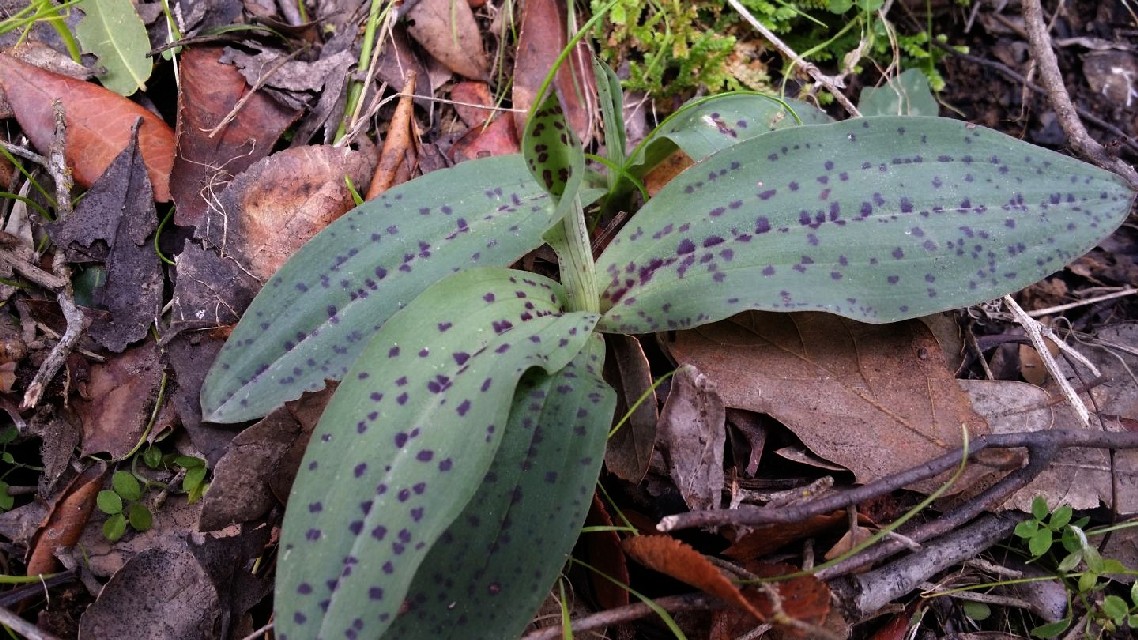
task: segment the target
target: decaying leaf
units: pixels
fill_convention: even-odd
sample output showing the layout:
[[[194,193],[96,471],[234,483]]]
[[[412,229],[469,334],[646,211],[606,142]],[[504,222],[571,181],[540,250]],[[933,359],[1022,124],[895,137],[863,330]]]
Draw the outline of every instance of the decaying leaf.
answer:
[[[80,398],[73,403],[83,425],[83,456],[105,451],[117,459],[123,457],[135,447],[146,428],[162,376],[162,371],[157,347],[154,342],[147,341],[105,362],[91,365],[90,379]]]
[[[1115,452],[1112,466],[1109,452],[1102,449],[1067,448],[1060,451],[1050,465],[1030,484],[1013,495],[1003,506],[1029,512],[1034,496],[1043,495],[1052,509],[1064,503],[1076,509],[1092,509],[1116,499],[1115,510],[1122,515],[1138,513],[1138,451],[1124,450]],[[1075,423],[1074,415],[1066,405],[1054,403],[1046,391],[1031,384],[1009,381],[958,380],[958,384],[968,394],[977,411],[986,417],[994,433],[1019,433],[1069,427]],[[1107,425],[1110,430],[1122,430],[1116,419],[1107,418]],[[1119,479],[1117,495],[1111,488],[1114,477]]]
[[[176,204],[175,221],[179,226],[197,225],[205,214],[211,201],[240,173],[269,154],[280,135],[297,117],[298,111],[281,105],[260,91],[245,99],[245,95],[250,89],[242,75],[232,66],[220,62],[221,48],[191,47],[180,55],[179,112],[177,137],[178,146],[172,172],[171,190]],[[245,102],[229,123],[216,133],[211,133],[243,98]]]
[[[129,142],[134,124],[140,117],[143,123],[139,133],[139,148],[153,187],[155,200],[165,202],[170,200],[170,174],[174,158],[174,132],[162,119],[127,99],[99,86],[44,70],[0,53],[0,87],[5,91],[22,129],[38,150],[45,153],[49,148],[54,135],[53,101],[60,100],[66,117],[67,129],[66,161],[72,169],[76,182],[85,187],[91,186]]]
[[[29,548],[29,558],[27,564],[27,575],[51,573],[58,564],[54,554],[58,550],[74,545],[79,539],[95,506],[95,496],[100,491],[108,469],[105,464],[100,462],[87,468],[64,489],[49,511],[47,518],[41,526]]]
[[[606,376],[618,391],[617,417],[619,421],[627,415],[627,420],[610,438],[605,454],[605,464],[607,469],[618,477],[637,484],[648,470],[656,438],[657,404],[649,363],[637,338],[618,334],[607,336],[607,342],[613,356],[606,360]],[[636,410],[629,413],[630,407],[642,400]]]
[[[129,345],[145,337],[149,328],[160,314],[164,281],[161,265],[152,242],[158,221],[146,169],[138,152],[137,139],[133,135],[130,142],[95,182],[71,215],[48,228],[54,244],[67,250],[69,259],[74,262],[100,261],[106,265],[106,283],[94,291],[95,308],[108,311],[93,320],[87,333],[112,352],[121,352]]]
[[[652,535],[650,536],[634,536],[625,540],[623,544],[626,551],[638,562],[656,571],[663,573],[711,594],[749,613],[759,622],[767,619],[741,592],[738,586],[731,582],[723,573],[701,554],[688,545],[668,536]]]
[[[486,79],[489,69],[489,63],[483,46],[479,29],[469,5],[464,2],[453,2],[449,0],[422,0],[413,5],[406,15],[409,21],[408,33],[439,61],[453,72],[474,80]]]
[[[724,483],[723,461],[726,438],[724,402],[717,393],[712,377],[704,374],[691,364],[682,364],[672,378],[671,392],[664,404],[656,429],[659,446],[669,464],[670,475],[691,510],[719,509]]]
[[[696,365],[713,381],[726,405],[772,415],[794,432],[813,452],[854,472],[860,483],[920,464],[961,445],[960,425],[966,425],[973,438],[987,432],[987,426],[957,386],[935,340],[921,322],[911,322],[882,326],[865,324],[821,313],[784,314],[749,312],[723,322],[675,334],[675,341],[665,345],[679,361]],[[938,483],[919,483],[928,490]]]

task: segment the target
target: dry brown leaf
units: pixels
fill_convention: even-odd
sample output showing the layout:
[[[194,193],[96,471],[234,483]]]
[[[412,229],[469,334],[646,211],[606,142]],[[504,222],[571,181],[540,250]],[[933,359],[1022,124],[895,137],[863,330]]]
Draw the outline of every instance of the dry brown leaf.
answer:
[[[695,364],[713,381],[726,405],[772,415],[794,432],[815,454],[852,470],[861,483],[917,465],[960,446],[962,424],[974,438],[989,431],[983,418],[976,414],[948,369],[935,339],[920,322],[868,325],[821,313],[786,314],[749,312],[726,321],[675,334],[674,342],[664,344],[679,362]],[[938,486],[936,479],[915,486],[926,491]]]
[[[413,98],[417,75],[416,71],[410,70],[403,91],[382,143],[382,151],[378,160],[376,169],[366,193],[365,200],[371,200],[379,196],[397,183],[397,176],[402,168],[404,175],[409,176],[415,164],[414,126],[413,121]]]
[[[143,123],[139,133],[139,146],[157,201],[166,202],[171,199],[170,175],[174,159],[175,139],[173,130],[157,116],[127,99],[97,85],[47,71],[0,53],[0,83],[24,132],[41,153],[49,150],[54,134],[53,102],[60,100],[66,117],[67,131],[66,160],[78,184],[88,188],[104,172],[111,162],[128,144],[134,124],[140,117]]]
[[[228,185],[234,176],[268,155],[279,137],[299,115],[299,111],[285,107],[260,91],[245,99],[249,87],[240,72],[231,65],[219,62],[223,49],[214,47],[188,47],[180,56],[180,71],[177,137],[178,145],[172,172],[171,191],[176,204],[175,221],[180,226],[194,226],[200,222],[208,209],[208,203]],[[210,134],[242,99],[246,101],[229,123],[214,135]]]
[[[453,161],[457,163],[465,160],[518,153],[520,148],[512,117],[500,115],[492,120],[486,127],[473,127],[457,142],[451,147],[450,154]]]
[[[831,611],[831,592],[826,584],[812,575],[804,575],[769,583],[764,588],[754,585],[742,586],[742,593],[762,614],[764,620],[784,623],[776,626],[769,636],[776,640],[783,640],[807,638],[811,640],[822,637],[817,630],[828,622]],[[741,637],[754,626],[752,621],[735,610],[724,610],[713,613],[713,639],[718,637],[734,639]],[[792,565],[752,562],[743,563],[743,569],[760,578],[771,578],[797,573],[798,569]],[[772,594],[778,600],[776,609]],[[727,634],[717,636],[716,632]]]
[[[367,184],[375,161],[363,152],[328,146],[306,146],[279,152],[253,165],[236,179],[221,196],[225,217],[211,214],[205,232],[199,227],[199,232],[243,265],[262,281],[269,278],[295,251],[328,224],[354,207],[354,201],[344,182],[346,175],[357,185]]]
[[[605,360],[605,377],[618,392],[617,416],[628,420],[610,437],[605,453],[605,465],[608,470],[621,479],[638,484],[648,470],[655,443],[658,417],[656,393],[652,386],[653,382],[648,360],[637,337],[615,334],[605,337],[612,356]],[[644,398],[636,410],[629,413],[629,408],[638,402]]]
[[[724,402],[717,393],[715,384],[692,364],[682,364],[671,379],[671,390],[661,412],[656,428],[658,446],[668,463],[670,477],[679,490],[686,504],[693,510],[719,509],[724,485],[723,461],[726,438]]]
[[[89,467],[67,485],[52,507],[29,547],[29,559],[27,563],[27,575],[52,573],[59,564],[54,553],[60,549],[72,546],[79,540],[95,506],[96,496],[101,489],[108,469],[103,462]]]
[[[480,127],[496,113],[493,109],[494,99],[487,84],[483,82],[464,81],[455,84],[450,91],[450,99],[454,102],[453,106],[460,120],[468,127],[473,128]]]
[[[739,560],[749,560],[767,555],[792,542],[817,535],[822,532],[841,525],[849,520],[845,511],[839,511],[831,514],[812,517],[800,522],[757,527],[749,531],[724,551],[722,555]]]
[[[602,577],[590,572],[590,585],[597,603],[603,611],[629,605],[630,600],[628,590],[620,586],[631,583],[625,555],[621,550],[621,539],[615,531],[608,529],[584,533],[580,539],[581,551],[588,565],[601,569],[607,577]],[[613,527],[614,523],[599,495],[595,493],[584,525],[586,527]],[[612,578],[615,582],[606,578]]]
[[[453,72],[474,80],[485,80],[489,71],[489,62],[482,44],[481,34],[468,3],[449,0],[420,0],[407,12],[409,22],[408,33],[434,57]]]
[[[126,456],[137,444],[147,425],[162,375],[162,369],[156,344],[152,341],[147,341],[108,360],[91,366],[89,381],[82,393],[83,397],[74,401],[75,410],[82,422],[83,434],[82,456],[105,451],[116,459]]]
[[[665,574],[717,597],[748,612],[758,620],[763,621],[764,617],[741,592],[738,586],[725,577],[722,572],[701,554],[686,544],[668,536],[657,535],[647,536],[642,535],[628,538],[622,543],[626,552],[638,562],[658,572]]]

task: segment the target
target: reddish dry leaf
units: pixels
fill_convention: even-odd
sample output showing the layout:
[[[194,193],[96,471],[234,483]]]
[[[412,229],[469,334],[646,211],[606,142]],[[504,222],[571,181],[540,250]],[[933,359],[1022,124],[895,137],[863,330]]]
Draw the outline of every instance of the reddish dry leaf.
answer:
[[[742,594],[763,615],[760,619],[777,623],[782,619],[775,638],[814,638],[820,636],[809,628],[826,624],[831,608],[831,594],[827,585],[812,575],[804,575],[788,579],[767,583],[766,588],[753,585],[742,586]],[[737,638],[743,636],[754,627],[754,621],[737,610],[714,611],[712,638]],[[789,564],[744,563],[744,569],[760,578],[770,578],[797,573],[798,569]],[[778,606],[785,618],[778,614],[773,602],[771,591],[777,597]]]
[[[800,522],[757,527],[749,531],[723,552],[725,556],[739,560],[749,560],[770,554],[787,544],[813,536],[843,524],[849,519],[845,511],[839,511],[831,514],[816,516]]]
[[[417,75],[416,70],[410,70],[402,94],[383,141],[382,151],[364,200],[372,200],[394,186],[400,169],[405,169],[408,176],[414,164],[413,98]]]
[[[621,541],[617,532],[610,530],[594,531],[583,534],[580,541],[585,561],[591,566],[597,568],[613,581],[589,572],[590,584],[597,603],[602,611],[629,605],[629,592],[614,582],[627,585],[630,581],[626,559],[621,550]],[[595,493],[584,526],[586,527],[613,527],[614,523],[599,495]]]
[[[645,186],[649,194],[653,196],[671,181],[676,176],[694,164],[691,158],[681,150],[677,149],[654,166],[644,178]]]
[[[44,70],[0,53],[0,89],[4,90],[22,129],[38,150],[45,153],[49,148],[54,135],[53,101],[60,100],[65,114],[67,127],[66,159],[78,184],[88,188],[104,172],[111,162],[128,145],[134,123],[141,117],[143,123],[139,133],[139,147],[153,187],[155,199],[163,203],[170,200],[170,175],[174,158],[175,139],[173,130],[157,116],[127,99],[97,85]]]
[[[513,119],[507,116],[500,115],[495,118],[485,127],[472,127],[451,149],[450,154],[455,163],[470,159],[512,154],[520,152],[520,147],[514,127]]]
[[[686,544],[668,536],[658,535],[640,535],[626,539],[623,544],[625,551],[641,564],[658,572],[665,574],[717,597],[748,612],[759,621],[765,621],[765,617],[741,592],[739,588],[722,574],[723,573],[702,555]]]
[[[256,162],[269,155],[276,141],[298,116],[300,112],[284,107],[261,91],[248,98],[229,124],[212,136],[208,133],[225,118],[250,89],[241,73],[231,65],[218,62],[224,49],[211,47],[189,47],[180,55],[179,112],[177,132],[177,152],[172,171],[171,191],[176,204],[175,222],[185,227],[200,224],[211,200],[237,175]]]
[[[152,341],[147,341],[101,363],[91,365],[89,382],[82,391],[83,397],[74,401],[74,408],[82,423],[84,436],[81,452],[84,456],[99,452],[107,452],[116,459],[126,456],[134,447],[145,430],[159,385],[162,373],[157,345]]]
[[[519,131],[524,131],[526,112],[539,98],[537,93],[549,71],[567,43],[567,28],[566,3],[555,0],[528,0],[524,5],[514,69],[512,98],[514,109],[515,128]],[[587,144],[592,137],[597,109],[596,86],[591,63],[591,55],[585,42],[581,41],[555,75],[553,85],[557,91],[568,122],[583,144]]]
[[[917,465],[961,445],[960,425],[966,425],[973,438],[988,432],[987,422],[975,412],[948,369],[935,339],[921,322],[868,325],[822,313],[787,314],[748,312],[732,319],[676,334],[674,342],[666,345],[678,362],[695,364],[714,382],[726,405],[772,415],[792,430],[814,453],[852,470],[862,483]],[[915,485],[924,491],[939,485],[936,479]]]
[[[455,84],[450,91],[450,99],[454,102],[453,106],[460,120],[468,127],[479,127],[495,114],[493,108],[494,100],[486,83],[480,82],[463,81]]]
[[[605,361],[605,376],[618,391],[617,416],[628,419],[610,439],[605,454],[605,465],[608,470],[621,479],[638,484],[647,472],[655,443],[658,416],[656,395],[647,358],[639,341],[636,337],[613,334],[605,337],[612,356]],[[629,414],[629,408],[643,397],[643,401],[636,410]]]
[[[86,469],[65,488],[53,505],[29,547],[29,559],[27,565],[27,575],[35,575],[53,572],[58,564],[54,554],[57,549],[73,546],[79,539],[95,506],[97,494],[102,488],[104,478],[108,470],[105,464],[101,462]]]
[[[408,12],[408,33],[440,62],[453,72],[471,79],[481,80],[488,76],[489,64],[482,42],[481,34],[469,5],[463,2],[454,2],[450,0],[420,0]]]

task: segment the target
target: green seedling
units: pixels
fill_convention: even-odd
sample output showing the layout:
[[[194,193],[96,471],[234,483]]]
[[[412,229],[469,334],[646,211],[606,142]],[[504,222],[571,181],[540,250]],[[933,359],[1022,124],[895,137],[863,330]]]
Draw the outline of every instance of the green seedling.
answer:
[[[1055,572],[1066,585],[1072,602],[1077,601],[1087,612],[1084,631],[1089,637],[1095,627],[1110,632],[1123,628],[1138,628],[1138,583],[1133,584],[1128,592],[1129,600],[1115,593],[1106,593],[1115,584],[1110,575],[1138,575],[1138,571],[1129,568],[1116,559],[1104,557],[1087,538],[1105,533],[1107,528],[1085,530],[1089,517],[1072,521],[1073,511],[1069,505],[1063,505],[1052,511],[1043,496],[1036,496],[1032,501],[1031,518],[1018,524],[1013,534],[1024,542],[1034,562],[1046,558],[1055,562]],[[1041,638],[1055,638],[1066,632],[1073,622],[1071,615],[1061,620],[1031,629],[1031,636]],[[1134,526],[1134,522],[1119,526]]]
[[[891,116],[830,123],[824,114],[756,95],[728,95],[691,104],[634,150],[613,139],[608,176],[592,174],[554,96],[545,95],[528,121],[521,156],[474,160],[414,180],[354,209],[307,243],[265,286],[234,330],[206,379],[201,396],[204,419],[230,423],[256,419],[332,379],[341,381],[311,438],[286,508],[276,582],[276,628],[279,638],[507,638],[519,635],[559,573],[586,513],[613,417],[615,394],[599,377],[605,349],[598,333],[641,333],[697,327],[745,310],[822,311],[880,324],[983,302],[1016,290],[1056,271],[1118,227],[1131,208],[1134,192],[1108,172],[986,129],[943,118]],[[587,232],[593,213],[633,208],[637,183],[659,158],[678,148],[697,161],[641,207],[594,262]],[[559,258],[560,281],[505,267],[547,241]],[[602,105],[607,132],[616,132],[620,86],[610,86]]]
[[[108,515],[103,527],[103,535],[112,542],[121,539],[129,527],[140,532],[149,530],[153,525],[153,518],[151,512],[142,502],[144,486],[132,472],[120,470],[112,474],[111,489],[102,490],[97,494],[96,503],[99,510]]]

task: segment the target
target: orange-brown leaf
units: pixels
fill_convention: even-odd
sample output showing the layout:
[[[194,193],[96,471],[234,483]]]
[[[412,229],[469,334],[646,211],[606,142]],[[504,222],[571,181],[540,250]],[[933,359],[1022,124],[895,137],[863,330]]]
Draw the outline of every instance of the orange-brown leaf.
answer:
[[[62,493],[60,498],[56,500],[30,545],[29,559],[27,565],[27,575],[36,575],[54,572],[57,564],[54,554],[56,549],[70,547],[77,543],[96,503],[96,496],[102,486],[107,467],[101,462],[90,467],[69,483]]]
[[[781,638],[800,638],[819,637],[808,629],[825,625],[831,609],[831,592],[826,584],[812,575],[804,575],[769,583],[763,587],[748,585],[742,588],[743,595],[762,615],[762,619],[780,624]],[[754,626],[751,620],[731,609],[714,613],[712,639],[741,637]],[[745,563],[743,568],[762,579],[788,575],[798,571],[796,567],[785,564],[764,564],[753,562]],[[777,612],[772,594],[776,597],[781,616]]]
[[[97,85],[54,73],[20,61],[8,55],[0,54],[0,84],[24,132],[40,152],[46,152],[50,147],[54,134],[53,102],[61,101],[66,118],[67,129],[66,160],[78,184],[88,187],[104,172],[111,162],[128,145],[135,120],[143,118],[139,135],[139,147],[157,200],[163,202],[171,200],[169,178],[174,159],[175,139],[173,130],[157,116],[127,99]]]
[[[654,570],[668,575],[717,597],[746,611],[762,622],[766,618],[723,573],[701,554],[686,544],[667,536],[635,536],[625,540],[623,545],[627,553],[642,564]]]

